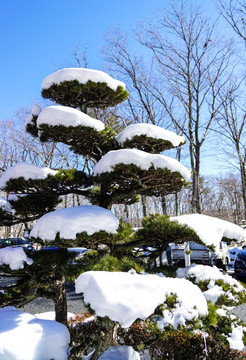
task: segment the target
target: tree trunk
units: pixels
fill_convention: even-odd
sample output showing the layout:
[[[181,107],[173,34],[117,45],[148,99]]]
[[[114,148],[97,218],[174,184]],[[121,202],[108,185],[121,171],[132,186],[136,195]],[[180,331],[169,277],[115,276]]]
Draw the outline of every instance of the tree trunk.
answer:
[[[163,215],[167,215],[167,209],[165,196],[161,196],[161,200],[162,212]]]
[[[192,194],[192,213],[201,213],[200,202],[200,198],[199,181],[199,172],[198,174],[195,170],[193,173]]]
[[[179,201],[178,197],[178,193],[175,193],[175,215],[178,216],[179,216],[179,202],[178,199]]]
[[[102,207],[106,209],[110,209],[109,197],[107,193],[108,193],[108,184],[104,181],[103,183],[102,181],[101,188],[100,199],[99,206]]]
[[[56,273],[55,290],[55,301],[54,299],[55,305],[55,320],[63,324],[68,327],[67,318],[67,301],[65,287],[65,278],[62,274],[62,271],[58,268]]]
[[[147,201],[146,196],[143,195],[141,196],[142,204],[143,217],[147,217]]]
[[[116,331],[119,325],[109,319],[104,317],[103,322],[103,323],[106,327],[104,332],[102,338],[100,339],[94,354],[93,355],[91,359],[92,360],[97,360],[103,352],[105,352],[109,347],[117,345]]]

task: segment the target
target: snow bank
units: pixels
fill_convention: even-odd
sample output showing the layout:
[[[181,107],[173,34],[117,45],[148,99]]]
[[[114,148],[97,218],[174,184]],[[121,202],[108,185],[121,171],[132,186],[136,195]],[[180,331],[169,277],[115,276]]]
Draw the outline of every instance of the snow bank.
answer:
[[[100,356],[98,360],[140,360],[140,356],[138,352],[137,352],[130,346],[122,345],[124,346],[114,346],[110,347]]]
[[[122,163],[128,165],[133,164],[139,167],[144,170],[148,170],[152,165],[156,168],[166,168],[172,172],[179,172],[184,178],[188,179],[191,175],[189,170],[179,162],[175,159],[165,156],[157,154],[150,154],[146,152],[140,150],[134,149],[122,149],[108,152],[107,154],[103,156],[100,160],[95,166],[92,173],[96,176],[107,172],[112,172],[115,165]]]
[[[0,358],[3,360],[42,360],[46,359],[61,360],[67,360],[67,351],[70,340],[70,336],[67,328],[60,323],[48,320],[41,320],[30,314],[20,311],[13,307],[7,307],[0,309]]]
[[[128,126],[121,132],[117,135],[116,140],[121,144],[123,144],[127,139],[130,140],[135,136],[145,135],[156,139],[166,140],[172,143],[175,147],[180,145],[181,144],[185,143],[185,141],[184,137],[178,135],[168,130],[162,128],[158,126],[152,124],[148,124],[142,123],[140,124],[133,124]]]
[[[33,259],[28,258],[25,252],[22,247],[8,247],[0,249],[0,265],[9,265],[12,271],[13,270],[23,269],[24,267],[24,262],[25,262],[29,265],[33,264]]]
[[[105,127],[102,121],[95,119],[80,111],[70,107],[64,106],[49,106],[42,111],[39,115],[37,119],[37,125],[39,128],[41,124],[46,124],[50,126],[55,126],[62,125],[67,127],[72,126],[72,127],[81,126],[79,125],[93,128],[97,131],[102,131]]]
[[[0,178],[0,188],[2,189],[6,186],[7,182],[11,179],[16,179],[22,177],[26,180],[33,179],[43,179],[47,178],[48,175],[55,175],[57,171],[44,167],[42,168],[35,165],[22,162],[23,163],[18,163],[13,166],[9,168],[4,172]]]
[[[164,302],[167,295],[177,294],[177,305],[175,318],[169,320],[172,325],[185,321],[185,319],[196,318],[200,315],[207,315],[207,303],[200,289],[189,281],[184,279],[163,278],[156,275],[143,275],[119,272],[90,271],[80,275],[77,279],[75,285],[76,293],[83,293],[85,303],[90,305],[95,311],[98,316],[103,317],[108,316],[111,320],[119,322],[123,328],[129,327],[135,320],[139,318],[144,320],[154,312],[155,308]]]
[[[39,237],[44,240],[54,240],[57,233],[60,233],[60,237],[66,239],[75,239],[77,233],[86,232],[89,236],[101,230],[111,233],[115,233],[117,230],[119,225],[119,221],[112,212],[101,207],[86,205],[73,207],[58,210],[48,213],[41,217],[33,227],[30,233],[31,237],[37,238]]]
[[[5,199],[0,196],[0,209],[2,209],[2,210],[7,212],[11,212],[12,208],[9,202]]]
[[[196,232],[196,233],[205,245],[214,245],[218,249],[222,237],[226,237],[230,239],[234,239],[240,242],[246,240],[246,230],[237,225],[234,224],[227,221],[223,220],[217,218],[199,214],[191,214],[187,215],[183,215],[175,217],[171,217],[170,220],[175,221],[182,225],[187,225]]]
[[[59,84],[65,81],[70,81],[77,80],[80,84],[85,84],[89,81],[97,82],[106,83],[111,89],[116,90],[118,86],[122,86],[125,90],[125,85],[123,82],[116,80],[111,77],[106,73],[98,70],[89,69],[85,68],[65,68],[51,74],[44,79],[41,86],[42,90],[47,89],[54,84]]]

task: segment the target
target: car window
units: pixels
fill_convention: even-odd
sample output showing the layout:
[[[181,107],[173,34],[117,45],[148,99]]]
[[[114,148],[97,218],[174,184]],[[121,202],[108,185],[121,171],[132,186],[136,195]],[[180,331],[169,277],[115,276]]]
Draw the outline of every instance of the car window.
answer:
[[[0,248],[5,248],[3,247],[11,246],[12,245],[12,241],[10,240],[6,240],[0,243]]]

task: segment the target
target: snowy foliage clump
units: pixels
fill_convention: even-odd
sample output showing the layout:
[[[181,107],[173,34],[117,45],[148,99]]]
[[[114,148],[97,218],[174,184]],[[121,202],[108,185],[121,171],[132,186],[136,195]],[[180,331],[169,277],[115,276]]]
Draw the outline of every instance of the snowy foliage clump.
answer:
[[[7,265],[9,266],[11,270],[16,270],[25,268],[24,267],[24,263],[26,263],[30,266],[33,262],[34,261],[32,259],[28,258],[25,252],[22,247],[8,247],[0,249],[0,266],[3,265]]]
[[[95,130],[100,131],[106,127],[102,121],[95,119],[80,111],[70,107],[66,106],[49,106],[42,111],[39,115],[37,119],[37,125],[38,127],[43,124],[46,124],[50,126],[58,126],[60,125],[68,127],[70,126],[74,127],[78,126],[82,126],[94,128]]]
[[[119,322],[123,328],[129,327],[135,320],[139,318],[144,320],[150,316],[159,305],[164,303],[168,295],[177,294],[177,306],[175,316],[166,318],[165,322],[176,327],[180,324],[184,325],[185,321],[207,314],[207,303],[200,289],[189,281],[182,279],[165,278],[155,275],[144,275],[118,272],[90,271],[80,275],[76,281],[76,293],[83,293],[85,303],[90,305],[97,315],[101,317],[108,316],[111,320]]]
[[[37,360],[51,359],[56,360],[67,360],[67,350],[70,340],[70,336],[67,328],[60,323],[49,320],[41,320],[30,314],[20,311],[13,307],[0,308],[0,359]]]
[[[134,149],[122,149],[120,150],[110,151],[100,159],[93,169],[93,173],[95,176],[104,173],[108,172],[112,172],[115,165],[120,164],[124,164],[126,165],[133,164],[137,166],[143,170],[148,170],[152,165],[156,169],[160,168],[164,169],[166,168],[172,172],[179,172],[184,178],[188,179],[190,176],[190,171],[183,165],[175,159],[165,156],[157,154],[150,154],[146,152],[140,150]]]
[[[22,162],[23,163],[18,163],[15,165],[9,168],[4,172],[0,178],[0,188],[3,189],[6,185],[8,181],[12,179],[16,179],[22,177],[26,180],[35,179],[37,180],[46,179],[48,175],[55,175],[57,171],[44,167],[42,168],[35,165]]]
[[[227,221],[205,215],[197,214],[191,214],[187,215],[183,215],[169,218],[172,221],[176,221],[182,225],[187,225],[193,230],[194,230],[204,244],[208,246],[214,245],[218,250],[221,239],[224,237],[237,240],[239,242],[246,240],[246,230],[237,225],[234,224]]]
[[[11,212],[12,207],[11,206],[9,202],[5,199],[0,196],[0,209],[2,209],[2,210],[7,212]]]
[[[177,277],[180,278],[184,278],[195,277],[195,282],[197,283],[200,281],[211,280],[209,281],[213,282],[217,280],[222,280],[232,286],[239,291],[240,291],[244,290],[243,286],[235,279],[231,277],[231,276],[227,274],[223,274],[217,267],[213,267],[196,264],[194,264],[189,267],[183,268],[179,268],[177,271]]]
[[[122,86],[125,90],[125,85],[123,82],[116,80],[111,77],[106,73],[98,70],[89,69],[85,68],[64,68],[64,69],[56,71],[45,78],[42,83],[41,90],[49,88],[53,84],[59,84],[65,81],[70,81],[77,80],[80,84],[85,84],[89,81],[97,82],[106,83],[111,89],[116,90],[118,86]]]
[[[230,319],[231,325],[231,331],[228,335],[223,335],[229,343],[231,348],[241,350],[245,347],[242,339],[246,331],[246,328],[240,324],[235,316],[230,314],[231,306],[228,306],[231,303],[235,305],[239,305],[241,301],[245,302],[245,288],[236,280],[227,274],[223,274],[217,267],[212,267],[193,264],[192,266],[185,268],[179,268],[177,271],[177,278],[184,278],[192,280],[199,286],[202,286],[208,289],[202,292],[208,302],[209,300],[216,308],[216,312],[220,317]],[[222,303],[227,304],[227,305],[221,305],[220,299],[222,299]]]
[[[243,286],[235,279],[233,279],[229,274],[224,274],[216,267],[211,267],[197,264],[193,264],[192,266],[185,268],[179,268],[177,271],[177,277],[180,278],[194,279],[195,283],[204,282],[208,282],[207,290],[203,293],[207,300],[210,300],[215,305],[221,295],[226,295],[230,299],[235,302],[237,301],[237,298],[240,292],[244,292],[245,290]],[[227,291],[223,290],[222,286],[216,284],[216,280],[220,284],[222,280],[224,284],[230,285]],[[231,289],[234,289],[232,294]]]
[[[68,239],[75,239],[77,233],[85,232],[89,235],[91,235],[102,230],[111,233],[116,233],[119,225],[119,221],[112,212],[101,207],[86,205],[74,207],[60,209],[46,214],[39,219],[31,231],[30,236],[36,238],[40,238],[44,240],[54,240],[58,232],[61,238]]]
[[[168,130],[162,128],[158,126],[151,124],[142,123],[140,124],[133,124],[128,126],[121,132],[117,135],[116,140],[121,144],[123,144],[126,140],[130,140],[135,136],[146,135],[153,138],[158,139],[166,140],[171,142],[174,146],[178,146],[181,144],[185,143],[185,141],[184,137],[178,135]]]

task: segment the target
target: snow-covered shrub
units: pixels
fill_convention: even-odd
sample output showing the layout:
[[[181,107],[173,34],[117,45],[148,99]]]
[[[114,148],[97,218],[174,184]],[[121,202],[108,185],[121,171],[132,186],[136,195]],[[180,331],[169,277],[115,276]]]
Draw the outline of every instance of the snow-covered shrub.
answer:
[[[194,264],[194,265],[184,269],[181,268],[177,270],[177,277],[181,278],[185,278],[198,285],[203,292],[206,299],[219,306],[225,305],[226,306],[236,306],[242,304],[246,302],[246,293],[245,289],[238,281],[227,274],[223,274],[216,266],[212,267]]]
[[[188,279],[199,287],[202,291],[208,303],[208,315],[204,317],[201,317],[201,322],[200,329],[207,332],[212,335],[215,340],[224,342],[226,344],[234,348],[241,349],[244,347],[243,340],[246,340],[246,329],[245,324],[229,312],[235,306],[237,306],[246,302],[246,292],[244,287],[239,282],[228,275],[221,272],[218,268],[200,265],[193,265],[186,268],[181,268],[177,270],[177,277]],[[235,337],[237,335],[237,340],[233,343],[231,339]]]
[[[157,340],[152,346],[150,350],[150,353],[153,359],[158,360],[168,359],[173,360],[182,360],[186,359],[201,360],[199,359],[208,360],[224,360],[226,359],[241,360],[245,359],[246,354],[244,352],[233,350],[226,346],[224,344],[214,340],[210,335],[205,335],[201,333],[197,333],[191,334],[184,330],[178,330],[180,331],[164,333],[163,337]]]

